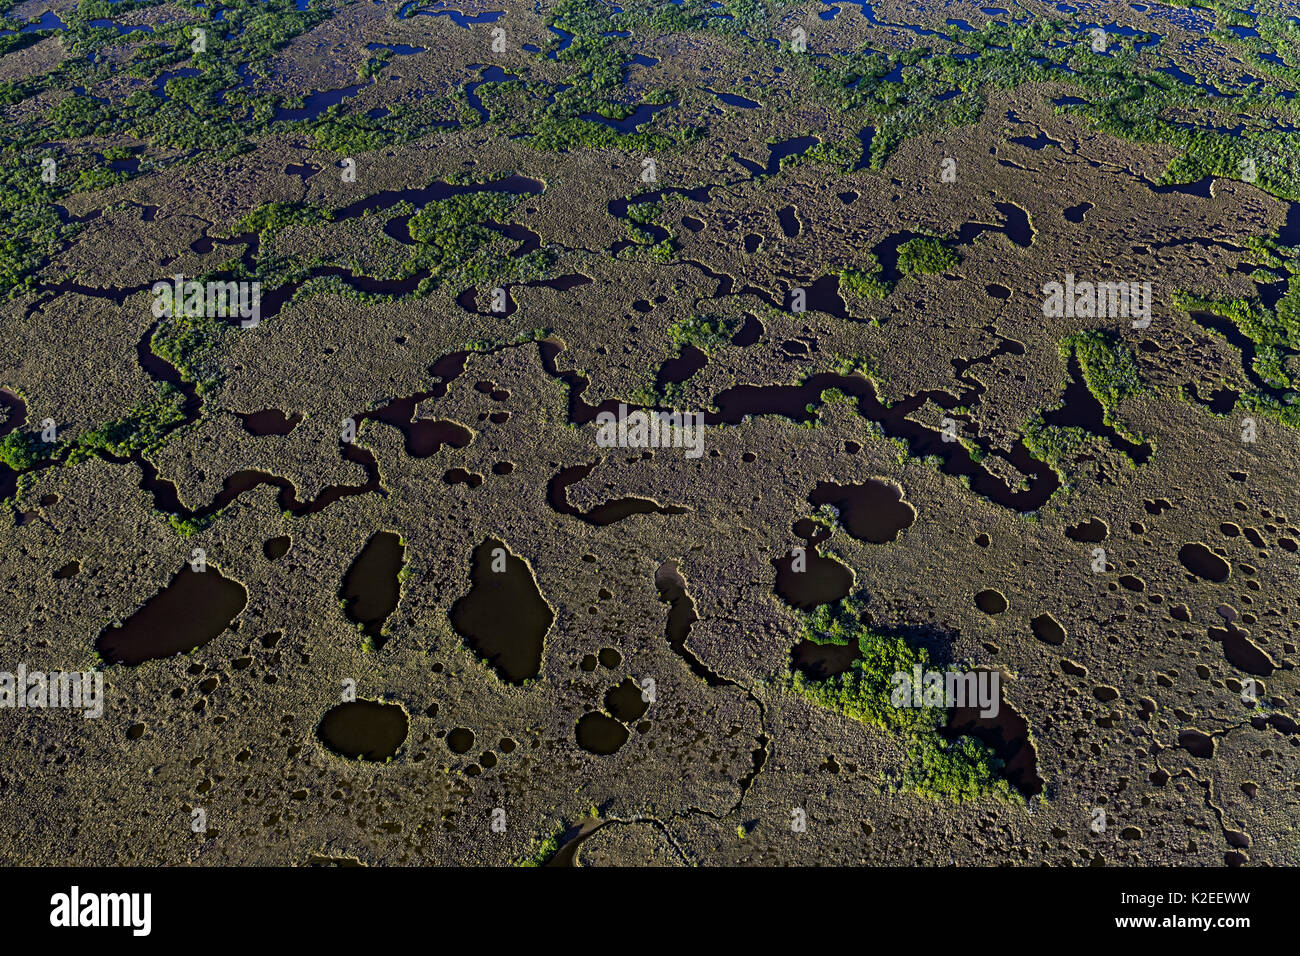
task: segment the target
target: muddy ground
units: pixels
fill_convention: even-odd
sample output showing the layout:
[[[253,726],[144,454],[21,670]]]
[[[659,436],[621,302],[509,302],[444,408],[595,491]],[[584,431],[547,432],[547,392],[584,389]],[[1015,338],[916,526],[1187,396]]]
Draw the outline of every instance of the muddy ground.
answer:
[[[881,165],[772,160],[792,140],[857,141],[858,121],[811,92],[802,70],[713,31],[638,31],[623,93],[629,103],[668,88],[676,105],[646,129],[701,128],[699,141],[656,153],[657,182],[642,182],[644,149],[596,146],[538,150],[456,100],[489,62],[534,81],[571,82],[573,66],[545,57],[552,6],[478,0],[445,8],[504,17],[460,27],[451,16],[399,15],[395,4],[343,4],[264,63],[265,91],[302,94],[354,85],[374,43],[414,45],[341,106],[347,115],[445,96],[446,128],[371,150],[327,150],[303,126],[274,129],[238,156],[199,155],[60,202],[68,217],[92,217],[0,311],[2,432],[36,433],[49,417],[65,442],[135,413],[169,381],[188,396],[181,420],[147,448],[62,459],[14,478],[0,527],[0,670],[100,670],[107,695],[102,719],[54,709],[0,709],[10,755],[0,768],[0,860],[12,864],[760,864],[1293,865],[1300,861],[1299,492],[1293,475],[1300,435],[1281,421],[1192,399],[1252,388],[1248,355],[1177,305],[1175,294],[1258,297],[1247,243],[1285,228],[1287,200],[1226,176],[1174,190],[1155,185],[1180,149],[1121,137],[1058,105],[1078,87],[1044,80],[982,88],[983,112],[964,126],[926,126],[909,135]],[[1037,792],[963,800],[918,794],[907,784],[908,740],[817,704],[791,686],[805,619],[776,586],[818,485],[854,486],[876,478],[896,487],[915,518],[883,544],[860,538],[842,513],[817,550],[844,567],[874,626],[905,634],[947,667],[1000,671],[1006,709],[1023,720]],[[489,310],[493,280],[459,274],[418,293],[400,272],[412,242],[392,221],[428,184],[511,177],[539,184],[511,193],[510,232],[487,242],[505,271],[533,237],[552,256],[539,277],[507,276],[508,314]],[[253,247],[259,269],[336,268],[344,275],[266,310],[256,329],[227,322],[201,359],[213,377],[197,389],[153,349],[152,283],[174,276],[223,275]],[[622,402],[706,413],[703,451],[600,447],[594,413]],[[948,236],[960,262],[937,273],[901,276],[884,299],[842,293],[836,277],[902,233]],[[1152,320],[1044,316],[1042,286],[1069,273],[1152,283]],[[904,49],[942,42],[821,4],[769,5],[772,37],[799,25],[838,48]],[[1134,356],[1143,384],[1104,417],[1061,342],[1095,328]],[[1070,396],[1088,440],[1057,468],[1021,455],[1027,422]],[[995,18],[971,2],[936,11],[893,0],[873,6],[882,23],[937,26]],[[239,219],[270,202],[307,204],[335,215],[236,241]],[[620,200],[663,189],[653,221],[674,240],[668,257],[632,240]],[[0,78],[29,78],[58,65],[55,36],[0,58]],[[701,314],[726,320],[675,382],[682,324]],[[184,581],[200,548],[208,582],[150,619],[147,605]],[[464,610],[499,545],[514,580]],[[1187,67],[1229,75],[1241,53],[1198,46]],[[939,432],[950,415],[974,454],[949,460]],[[826,375],[863,404],[793,390]],[[11,121],[35,111],[29,98],[3,107]],[[712,91],[734,91],[759,105],[729,106]],[[812,288],[807,311],[791,310],[791,291]],[[492,55],[490,28],[504,28],[510,47]],[[117,18],[147,24],[166,7]],[[348,207],[389,191],[368,214]],[[375,567],[358,561],[380,534]]]

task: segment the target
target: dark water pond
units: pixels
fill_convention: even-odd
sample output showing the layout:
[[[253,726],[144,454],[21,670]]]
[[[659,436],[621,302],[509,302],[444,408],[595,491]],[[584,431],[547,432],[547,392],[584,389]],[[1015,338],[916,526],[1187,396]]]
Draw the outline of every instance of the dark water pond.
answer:
[[[401,706],[370,700],[357,700],[340,704],[327,711],[317,728],[318,737],[332,752],[351,759],[382,762],[394,756],[407,737],[409,721],[405,711]]]
[[[382,631],[384,623],[397,606],[400,592],[399,572],[402,568],[404,549],[398,534],[380,531],[371,538],[356,559],[344,578],[341,595],[345,602],[345,612],[349,620],[361,626],[362,632],[373,640],[377,647],[381,647],[385,641]]]
[[[451,607],[449,618],[452,625],[478,657],[484,659],[505,682],[515,684],[537,677],[540,672],[545,637],[554,619],[554,612],[541,595],[529,566],[497,540],[488,538],[474,550],[471,563],[471,590]]]
[[[248,594],[242,584],[224,577],[210,564],[204,572],[195,572],[188,564],[167,585],[119,627],[109,627],[102,631],[95,642],[96,649],[106,662],[135,665],[189,651],[207,644],[224,631],[247,604]]]

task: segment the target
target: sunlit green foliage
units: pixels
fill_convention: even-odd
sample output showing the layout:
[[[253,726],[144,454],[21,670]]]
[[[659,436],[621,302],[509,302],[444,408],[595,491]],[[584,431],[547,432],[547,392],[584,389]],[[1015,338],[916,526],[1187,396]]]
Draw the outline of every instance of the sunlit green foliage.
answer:
[[[678,322],[669,327],[668,332],[670,339],[679,349],[689,346],[694,346],[707,354],[726,344],[737,325],[736,320],[718,316],[706,315],[697,315]]]
[[[46,460],[51,454],[53,446],[40,440],[39,436],[16,429],[0,440],[0,462],[17,471],[25,471],[34,467]]]
[[[1288,286],[1273,310],[1256,301],[1242,298],[1220,299],[1198,296],[1180,292],[1175,294],[1175,304],[1191,313],[1207,312],[1231,322],[1251,344],[1243,348],[1248,369],[1255,377],[1257,387],[1246,391],[1239,399],[1240,407],[1266,416],[1294,428],[1300,428],[1300,396],[1289,366],[1300,351],[1300,274],[1291,272],[1286,281]],[[1287,262],[1288,272],[1293,262]]]
[[[932,664],[927,650],[912,645],[904,637],[867,626],[859,619],[864,606],[857,598],[847,598],[833,605],[823,605],[810,614],[801,614],[801,637],[819,644],[857,645],[860,655],[849,670],[821,681],[810,680],[797,670],[791,677],[792,688],[818,705],[870,725],[902,739],[909,759],[902,784],[922,795],[961,801],[990,796],[1017,800],[1016,795],[1000,772],[1002,763],[988,747],[976,738],[962,737],[949,741],[939,732],[948,717],[944,709],[894,706],[890,701],[896,672],[910,676],[917,665],[926,671]]]
[[[884,299],[892,290],[892,285],[881,278],[881,265],[874,254],[868,254],[866,268],[846,268],[839,273],[839,286],[841,293],[850,292],[865,299]]]
[[[231,231],[232,235],[244,233],[258,233],[260,243],[264,246],[272,240],[276,234],[288,226],[328,221],[333,217],[329,212],[303,203],[273,202],[264,204],[249,212],[239,219]]]
[[[1089,330],[1066,338],[1062,344],[1063,355],[1073,350],[1078,359],[1085,384],[1102,406],[1106,423],[1115,427],[1114,413],[1122,400],[1142,390],[1142,382],[1136,361],[1131,350],[1113,334],[1100,330]]]
[[[78,435],[67,453],[68,464],[88,458],[92,453],[102,451],[119,458],[154,447],[169,433],[184,421],[183,408],[183,395],[170,384],[164,383],[159,386],[157,398],[153,402],[133,410],[121,419],[90,429]]]
[[[518,861],[516,865],[523,867],[540,867],[546,864],[559,850],[559,839],[562,834],[557,832],[548,836],[542,841],[535,841],[528,856]]]
[[[1045,462],[1060,475],[1066,474],[1074,460],[1090,446],[1099,442],[1098,437],[1078,426],[1054,426],[1045,424],[1041,414],[1033,417],[1024,426],[1023,441],[1026,448],[1035,459]]]
[[[427,272],[418,285],[416,295],[426,294],[455,276],[460,281],[477,285],[489,281],[519,281],[539,277],[552,261],[553,255],[543,248],[520,258],[508,255],[499,247],[500,234],[483,223],[505,222],[519,197],[512,194],[484,191],[456,195],[444,200],[429,202],[409,219],[409,235],[417,245],[399,272],[403,278]]]
[[[944,244],[941,239],[933,237],[920,237],[903,242],[899,247],[897,268],[900,274],[907,275],[938,273],[944,272],[956,266],[960,261],[958,255]]]

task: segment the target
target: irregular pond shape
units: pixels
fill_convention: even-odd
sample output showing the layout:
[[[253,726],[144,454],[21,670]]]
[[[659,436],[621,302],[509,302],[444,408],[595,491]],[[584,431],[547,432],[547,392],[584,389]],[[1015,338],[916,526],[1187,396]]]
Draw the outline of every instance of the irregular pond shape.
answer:
[[[1074,541],[1086,543],[1098,543],[1102,541],[1108,536],[1109,528],[1106,522],[1098,518],[1094,517],[1077,525],[1066,527],[1065,534]]]
[[[862,653],[856,644],[841,645],[817,642],[805,639],[795,645],[792,651],[792,667],[813,680],[820,681],[849,670]]]
[[[460,467],[455,467],[447,471],[443,477],[443,481],[449,485],[465,484],[471,489],[479,487],[484,480],[482,475],[470,472]]]
[[[667,385],[685,382],[705,367],[708,362],[708,356],[701,350],[692,345],[685,345],[677,357],[666,360],[661,366],[656,377],[656,387],[661,393]]]
[[[52,574],[54,578],[60,580],[68,579],[77,575],[80,571],[80,565],[78,561],[74,560],[63,565]]]
[[[404,548],[398,535],[392,532],[380,532],[371,537],[346,574],[341,591],[348,619],[361,626],[362,632],[380,648],[387,641],[381,630],[384,623],[397,606],[400,593],[399,573],[403,563]]]
[[[787,603],[800,610],[811,611],[820,606],[837,602],[849,594],[855,581],[852,570],[834,558],[821,556],[817,547],[831,536],[829,531],[819,530],[808,536],[803,547],[803,570],[795,571],[795,556],[794,551],[771,561],[776,570],[775,591]]]
[[[264,542],[263,547],[264,556],[269,560],[273,561],[277,560],[289,551],[291,544],[291,538],[287,535],[271,538]]]
[[[319,118],[329,107],[340,104],[346,99],[352,97],[371,84],[358,83],[340,89],[312,91],[303,97],[303,106],[298,108],[282,106],[276,108],[271,118],[273,122],[291,122],[303,120],[313,120]]]
[[[642,688],[636,681],[629,677],[607,692],[605,699],[606,710],[617,720],[630,724],[640,719],[648,711],[649,704],[643,697]]]
[[[1201,542],[1185,544],[1178,552],[1178,558],[1187,570],[1199,578],[1217,583],[1226,581],[1230,574],[1230,567],[1226,561]]]
[[[987,744],[1004,763],[1003,775],[1023,796],[1030,797],[1042,793],[1044,782],[1037,772],[1036,753],[1030,738],[1027,721],[1003,697],[1000,702],[997,715],[992,717],[981,717],[979,707],[950,708],[948,724],[941,732],[951,739],[961,736],[972,736]]]
[[[210,563],[204,572],[196,572],[188,565],[182,568],[167,585],[119,627],[105,627],[95,642],[96,649],[106,662],[133,665],[190,651],[208,643],[224,631],[247,604],[248,594],[243,585],[221,575]]]
[[[1214,738],[1196,729],[1189,729],[1180,732],[1178,738],[1178,746],[1186,750],[1193,756],[1204,759],[1212,758],[1215,752],[1216,742]]]
[[[1063,215],[1065,219],[1073,223],[1082,223],[1087,213],[1094,208],[1094,204],[1088,202],[1084,202],[1075,206],[1069,207],[1063,210]]]
[[[273,408],[251,413],[236,413],[246,431],[255,436],[287,436],[303,419],[303,415],[299,413],[287,414],[281,410]]]
[[[1105,440],[1113,447],[1129,456],[1136,465],[1145,464],[1151,456],[1152,448],[1148,443],[1138,444],[1127,439],[1106,422],[1104,410],[1100,402],[1088,388],[1083,376],[1077,354],[1072,354],[1067,362],[1069,377],[1060,407],[1042,414],[1042,420],[1048,425],[1065,428],[1073,427],[1082,429]]]
[[[1054,470],[1031,456],[1022,441],[1008,451],[984,448],[984,454],[1003,458],[1028,478],[1028,488],[1012,490],[1005,481],[976,460],[960,442],[944,442],[939,431],[915,422],[909,417],[930,400],[947,408],[974,401],[977,396],[965,393],[955,396],[942,391],[926,390],[888,406],[881,403],[871,382],[863,376],[817,373],[794,385],[736,385],[714,395],[713,402],[716,411],[705,412],[705,425],[737,425],[753,415],[780,415],[798,422],[814,420],[823,391],[834,388],[855,399],[859,415],[884,425],[886,435],[905,439],[913,456],[923,458],[934,454],[941,459],[941,469],[948,474],[968,478],[972,491],[1002,506],[1019,511],[1034,510],[1046,503],[1061,484]]]
[[[1261,730],[1269,726],[1285,735],[1295,735],[1300,734],[1300,724],[1284,714],[1275,712],[1266,717],[1258,716],[1252,716],[1251,721],[1252,725]]]
[[[740,328],[731,339],[731,344],[740,347],[748,347],[757,343],[763,334],[764,329],[758,318],[747,312]]]
[[[511,553],[501,541],[488,538],[474,550],[471,562],[471,589],[450,609],[450,623],[477,657],[484,658],[503,681],[515,684],[537,677],[540,672],[545,637],[554,619],[554,612],[541,594],[531,569],[525,561]]]
[[[860,156],[851,169],[855,172],[869,168],[872,154],[872,147],[876,130],[875,126],[867,126],[859,131],[858,138],[861,148]]]
[[[980,610],[989,615],[1001,614],[1007,610],[1008,604],[1006,597],[1000,592],[995,589],[983,589],[975,595],[975,604]]]
[[[466,728],[455,728],[448,733],[446,740],[448,747],[452,752],[459,755],[466,753],[474,746],[475,736],[473,732]]]
[[[343,498],[382,492],[377,462],[369,451],[355,444],[342,444],[341,453],[345,460],[362,466],[366,474],[366,481],[359,485],[333,485],[323,488],[317,498],[304,501],[298,500],[296,488],[289,480],[260,470],[239,471],[225,479],[222,489],[210,504],[192,511],[183,505],[174,483],[161,477],[153,463],[138,453],[121,458],[106,452],[99,453],[101,457],[116,464],[131,461],[140,467],[142,474],[140,487],[153,497],[155,506],[159,511],[195,519],[208,519],[232,503],[242,495],[262,485],[272,485],[279,489],[277,503],[280,508],[297,516],[317,513]]]
[[[687,647],[686,642],[691,625],[698,620],[695,604],[687,589],[687,583],[676,560],[669,560],[662,563],[656,571],[654,581],[659,601],[670,604],[665,632],[670,648],[685,660],[692,673],[704,680],[708,686],[723,686],[731,683],[717,674],[706,665]],[[608,663],[603,649],[600,661],[608,667],[617,666],[618,662]],[[611,651],[611,655],[617,656],[617,652]]]
[[[905,500],[902,488],[895,483],[881,479],[871,479],[864,484],[840,485],[828,482],[819,482],[807,499],[815,506],[830,504],[839,510],[842,523],[849,534],[860,540],[877,544],[891,543],[916,520],[916,509]]]
[[[797,137],[770,145],[768,162],[764,172],[769,175],[774,175],[779,172],[782,159],[801,154],[820,143],[820,138],[813,136]]]
[[[567,487],[584,479],[599,463],[566,467],[548,481],[547,499],[552,508],[562,514],[576,517],[589,524],[600,526],[612,524],[634,515],[645,514],[678,515],[687,513],[690,509],[675,505],[663,506],[652,500],[633,496],[627,496],[602,503],[584,512],[569,503],[567,497]]]
[[[742,109],[758,109],[761,105],[759,102],[737,94],[712,90],[705,88],[707,92],[711,93],[725,104]]]
[[[1237,400],[1241,398],[1241,393],[1232,388],[1222,388],[1216,389],[1207,396],[1202,397],[1196,386],[1196,382],[1188,382],[1185,386],[1187,393],[1195,403],[1203,405],[1216,415],[1226,415],[1237,406]]]
[[[1225,628],[1212,627],[1208,629],[1208,636],[1222,644],[1225,657],[1233,666],[1253,675],[1262,676],[1270,676],[1277,667],[1276,663],[1238,627],[1230,621],[1225,621]]]
[[[608,117],[596,112],[581,113],[579,118],[586,121],[598,123],[624,134],[632,133],[640,126],[650,121],[656,113],[678,106],[677,100],[661,104],[640,104],[626,117],[619,119]]]
[[[778,219],[784,235],[788,238],[794,238],[798,236],[801,230],[801,225],[794,206],[786,206],[778,211]]]
[[[552,340],[541,340],[538,344],[539,354],[543,367],[547,374],[565,383],[568,387],[568,419],[572,424],[583,425],[594,421],[598,413],[606,411],[617,413],[620,402],[616,399],[610,399],[596,406],[589,405],[581,397],[589,383],[586,377],[575,371],[563,371],[558,368],[557,360],[564,348],[563,344]],[[588,473],[596,463],[584,467]],[[571,484],[585,474],[564,483]],[[629,410],[634,410],[630,405]]]
[[[825,313],[847,321],[851,319],[840,291],[841,280],[838,274],[827,274],[803,286],[807,308]]]

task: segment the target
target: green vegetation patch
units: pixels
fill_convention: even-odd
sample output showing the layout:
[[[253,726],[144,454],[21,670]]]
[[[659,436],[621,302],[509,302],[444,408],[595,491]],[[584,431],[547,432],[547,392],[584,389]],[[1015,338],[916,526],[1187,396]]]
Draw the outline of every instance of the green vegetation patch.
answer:
[[[459,195],[429,203],[412,216],[408,223],[409,234],[417,245],[411,256],[402,266],[401,277],[405,278],[425,271],[429,273],[418,285],[416,295],[425,295],[455,277],[458,281],[477,285],[489,282],[524,281],[540,277],[553,262],[553,253],[543,248],[518,258],[497,251],[494,245],[502,236],[484,223],[505,223],[520,197],[512,194],[486,191]]]
[[[19,431],[13,431],[0,440],[0,462],[19,472],[26,471],[37,466],[50,458],[54,447],[52,443],[42,442],[36,435]]]
[[[268,245],[275,235],[288,226],[329,221],[333,216],[329,212],[304,203],[292,202],[269,202],[247,213],[236,222],[231,234],[250,233],[258,234],[262,247]]]
[[[1115,334],[1100,330],[1089,330],[1067,337],[1062,344],[1062,355],[1067,358],[1072,350],[1079,361],[1085,385],[1102,406],[1105,423],[1122,431],[1115,418],[1115,413],[1122,400],[1140,392],[1143,386],[1137,363],[1131,350]]]
[[[668,332],[670,338],[679,350],[691,345],[707,354],[727,344],[737,325],[737,320],[713,315],[699,315],[680,321],[669,327]]]
[[[1242,359],[1261,387],[1248,390],[1239,398],[1240,407],[1248,411],[1264,415],[1292,428],[1300,429],[1300,396],[1290,370],[1291,363],[1300,353],[1300,276],[1291,270],[1294,260],[1286,263],[1288,273],[1287,290],[1272,310],[1258,301],[1241,298],[1219,299],[1178,292],[1174,298],[1175,304],[1189,312],[1207,312],[1231,322],[1250,342]]]
[[[561,831],[550,835],[541,841],[535,841],[527,856],[517,861],[517,866],[530,868],[543,866],[559,851]]]
[[[942,708],[896,707],[890,702],[897,672],[910,676],[917,665],[924,671],[930,669],[930,656],[924,648],[915,647],[900,635],[886,633],[861,623],[860,616],[865,603],[854,596],[801,615],[801,638],[817,643],[845,646],[856,643],[861,654],[849,670],[821,681],[812,681],[796,670],[792,677],[792,689],[822,707],[870,725],[901,739],[908,756],[902,785],[923,796],[963,801],[992,796],[1004,799],[1020,799],[1001,773],[1002,762],[986,744],[970,736],[947,740],[940,732],[948,713]]]
[[[67,455],[67,463],[73,464],[88,457],[95,452],[102,451],[119,458],[155,447],[184,421],[184,397],[181,392],[168,383],[161,383],[154,401],[134,409],[122,418],[89,430],[78,435]]]
[[[867,268],[847,268],[839,273],[839,288],[841,293],[850,292],[862,298],[877,300],[886,298],[892,290],[892,285],[881,278],[881,266],[876,256],[872,253],[868,258]]]
[[[936,237],[920,237],[900,244],[898,251],[898,272],[903,275],[932,274],[945,272],[955,267],[960,261],[959,256],[940,239]]]

